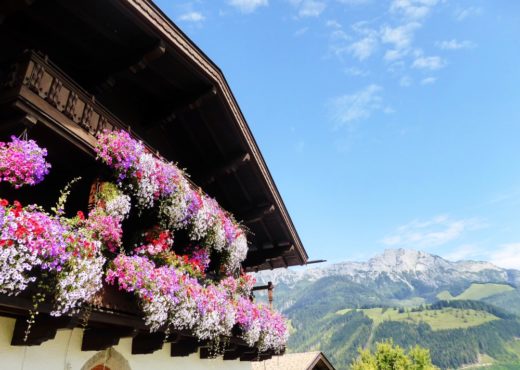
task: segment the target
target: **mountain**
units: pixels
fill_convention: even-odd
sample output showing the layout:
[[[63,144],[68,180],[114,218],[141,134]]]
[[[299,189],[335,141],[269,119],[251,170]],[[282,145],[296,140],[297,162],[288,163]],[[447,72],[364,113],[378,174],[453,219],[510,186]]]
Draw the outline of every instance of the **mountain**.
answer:
[[[419,251],[403,249],[387,249],[382,254],[372,258],[366,262],[343,262],[329,265],[324,267],[310,268],[299,270],[276,270],[259,273],[257,277],[259,281],[271,281],[276,285],[281,283],[290,287],[302,281],[316,281],[324,277],[341,276],[359,283],[386,278],[394,282],[402,282],[413,290],[417,283],[435,289],[444,285],[451,285],[455,282],[465,281],[478,282],[500,282],[517,286],[520,285],[520,271],[503,269],[488,262],[472,261],[462,261],[452,262],[438,256]]]
[[[520,271],[503,269],[487,262],[471,261],[449,261],[438,256],[414,250],[397,249],[389,250],[365,262],[343,262],[314,268],[266,271],[256,275],[260,284],[271,281],[275,284],[275,305],[285,313],[290,320],[293,331],[289,344],[289,351],[323,350],[334,360],[338,369],[346,369],[356,354],[359,347],[373,346],[376,341],[391,338],[404,347],[416,343],[430,348],[434,362],[442,368],[452,368],[477,362],[481,358],[496,361],[520,361],[520,342],[516,343],[515,338],[520,337],[520,324],[516,315],[520,313]]]

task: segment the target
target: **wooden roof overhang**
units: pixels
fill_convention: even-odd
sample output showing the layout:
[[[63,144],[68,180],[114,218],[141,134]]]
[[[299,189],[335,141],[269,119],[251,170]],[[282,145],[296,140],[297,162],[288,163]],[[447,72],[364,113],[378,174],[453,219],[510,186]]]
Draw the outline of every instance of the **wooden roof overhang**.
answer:
[[[21,84],[16,96],[3,94],[2,101],[46,120],[51,128],[64,123],[52,116],[59,107],[69,118],[65,128],[72,137],[88,151],[93,142],[86,133],[102,126],[99,116],[104,118],[103,124],[128,128],[168,159],[177,162],[191,174],[192,180],[251,229],[249,253],[243,267],[250,271],[306,264],[308,257],[255,140],[221,70],[149,0],[40,0],[22,1],[8,0],[0,4],[0,63],[8,80],[8,66],[26,49],[36,50],[46,57],[33,56],[47,72],[66,84],[85,104],[72,112],[66,112],[68,101],[57,103],[46,113],[43,106],[53,100],[30,85],[30,79]],[[38,107],[20,98],[24,84],[28,94],[32,92],[34,101],[43,100]],[[86,118],[96,124],[95,128],[87,127]],[[84,112],[88,106],[95,114]]]

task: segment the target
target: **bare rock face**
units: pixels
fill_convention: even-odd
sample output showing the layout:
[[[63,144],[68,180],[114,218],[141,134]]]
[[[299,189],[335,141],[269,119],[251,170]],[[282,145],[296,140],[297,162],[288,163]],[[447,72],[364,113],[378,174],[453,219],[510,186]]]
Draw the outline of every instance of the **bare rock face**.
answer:
[[[462,281],[508,283],[516,286],[520,286],[520,271],[503,269],[488,262],[476,261],[449,261],[441,257],[424,252],[404,249],[389,249],[365,262],[343,262],[320,267],[265,271],[257,274],[257,279],[261,282],[271,281],[276,284],[282,283],[290,287],[301,281],[315,281],[325,277],[334,276],[343,276],[347,279],[360,283],[376,281],[383,278],[391,281],[403,283],[413,290],[418,285],[434,288]]]

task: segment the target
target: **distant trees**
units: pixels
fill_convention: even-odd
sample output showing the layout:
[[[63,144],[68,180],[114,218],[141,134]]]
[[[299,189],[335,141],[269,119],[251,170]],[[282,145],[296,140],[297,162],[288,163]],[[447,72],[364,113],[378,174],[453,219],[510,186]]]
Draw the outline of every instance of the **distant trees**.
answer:
[[[431,361],[429,350],[416,346],[405,352],[405,350],[398,345],[394,345],[392,341],[388,340],[383,342],[377,343],[374,353],[370,352],[368,349],[360,350],[358,357],[351,366],[352,370],[435,370],[439,369],[433,365]]]

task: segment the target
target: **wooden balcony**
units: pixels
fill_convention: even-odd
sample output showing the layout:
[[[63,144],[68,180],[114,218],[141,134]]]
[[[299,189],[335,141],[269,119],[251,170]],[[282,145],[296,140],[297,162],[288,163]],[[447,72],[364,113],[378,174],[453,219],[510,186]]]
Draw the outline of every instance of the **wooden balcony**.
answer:
[[[45,57],[33,52],[26,52],[24,56],[12,64],[10,73],[2,84],[3,88],[0,95],[0,103],[13,102],[16,107],[25,112],[33,119],[43,123],[53,130],[71,140],[90,153],[96,142],[95,135],[102,130],[130,129],[96,101],[94,96],[90,95],[64,74]]]
[[[99,296],[94,307],[88,310],[84,310],[73,316],[54,317],[50,315],[52,307],[47,301],[38,306],[39,313],[26,338],[27,321],[28,315],[33,304],[30,289],[15,297],[0,294],[0,316],[15,317],[16,321],[11,342],[12,346],[36,346],[55,338],[58,329],[64,329],[83,328],[82,351],[100,351],[118,344],[121,338],[132,338],[132,354],[150,354],[161,349],[167,344],[171,345],[170,353],[172,357],[188,356],[199,351],[200,358],[212,358],[215,354],[208,341],[200,341],[187,331],[160,331],[151,333],[143,321],[141,312],[137,306],[133,295],[120,291],[111,286],[105,286]],[[225,347],[218,353],[226,360],[258,361],[272,358],[273,352],[258,353],[258,349],[249,347],[243,340],[238,337],[238,332],[234,329],[234,336],[222,338],[220,343],[225,343]]]

